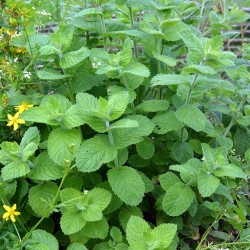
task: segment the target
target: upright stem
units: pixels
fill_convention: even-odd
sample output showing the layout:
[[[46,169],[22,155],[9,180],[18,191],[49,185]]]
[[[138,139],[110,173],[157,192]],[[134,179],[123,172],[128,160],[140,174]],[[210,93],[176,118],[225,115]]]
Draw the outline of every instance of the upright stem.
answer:
[[[230,122],[225,131],[223,135],[223,137],[226,137],[229,132],[231,128],[234,124],[238,114],[241,110],[245,102],[246,98],[246,96],[244,96],[241,101],[236,111],[234,112]]]
[[[64,175],[60,183],[54,198],[50,208],[54,208],[55,206],[59,195],[63,184],[69,172],[70,168],[71,165],[69,163],[66,167]],[[26,240],[30,237],[32,233],[41,223],[47,216],[47,215],[44,216],[40,218],[40,219],[31,229],[23,238],[20,242],[21,246],[23,244],[25,240]]]
[[[129,11],[130,22],[131,24],[131,28],[134,29],[134,25],[133,12],[132,7],[128,7]],[[133,41],[134,45],[134,50],[135,56],[138,60],[139,58],[138,45],[136,39],[135,41],[136,37]]]
[[[111,146],[114,147],[115,145],[115,143],[113,138],[112,131],[108,128],[110,127],[110,123],[109,121],[105,121],[106,127],[108,130],[108,135]],[[119,165],[117,157],[114,159],[115,168],[116,167],[120,166]]]

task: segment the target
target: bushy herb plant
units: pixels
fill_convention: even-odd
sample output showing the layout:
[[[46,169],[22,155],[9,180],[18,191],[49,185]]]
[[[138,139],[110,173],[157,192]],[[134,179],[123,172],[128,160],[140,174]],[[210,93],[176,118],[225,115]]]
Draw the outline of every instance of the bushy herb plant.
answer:
[[[1,204],[0,249],[55,250],[61,249],[74,250],[92,249],[97,250],[125,250],[224,249],[228,247],[238,249],[248,249],[250,245],[249,216],[250,212],[249,191],[250,155],[250,98],[249,45],[245,42],[238,54],[224,49],[224,39],[241,35],[233,30],[235,24],[247,23],[249,16],[233,1],[123,0],[67,1],[8,1],[1,1],[0,39],[1,101],[0,113],[1,129],[0,159],[1,165],[0,188]]]

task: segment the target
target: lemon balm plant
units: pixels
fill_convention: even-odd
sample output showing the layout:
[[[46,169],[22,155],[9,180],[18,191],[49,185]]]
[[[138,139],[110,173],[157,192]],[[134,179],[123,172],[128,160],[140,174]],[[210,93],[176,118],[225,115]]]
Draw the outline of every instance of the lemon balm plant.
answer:
[[[238,58],[234,52],[224,50],[223,37],[235,24],[246,22],[250,16],[232,1],[176,1],[172,0],[146,1],[121,0],[111,1],[50,1],[50,5],[57,6],[57,12],[52,14],[53,8],[47,10],[44,3],[16,1],[2,1],[1,54],[1,92],[2,96],[1,119],[2,142],[0,146],[2,219],[0,223],[0,249],[92,249],[96,250],[113,249],[119,250],[188,249],[213,249],[230,246],[241,248],[249,247],[249,173],[250,151],[249,66],[247,45],[241,48],[242,58]],[[48,34],[42,33],[40,27],[42,22],[57,22],[57,30]],[[39,20],[42,12],[45,19]]]

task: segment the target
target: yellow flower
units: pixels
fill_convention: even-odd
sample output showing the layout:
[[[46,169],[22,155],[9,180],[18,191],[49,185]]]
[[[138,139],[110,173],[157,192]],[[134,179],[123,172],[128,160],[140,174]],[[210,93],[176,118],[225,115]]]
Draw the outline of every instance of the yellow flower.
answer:
[[[3,205],[3,207],[7,212],[6,211],[3,215],[3,219],[4,219],[8,220],[10,216],[11,221],[13,222],[17,221],[16,220],[14,216],[16,216],[20,215],[20,212],[14,210],[16,210],[16,205],[15,203],[12,207],[6,206],[8,205]]]
[[[26,102],[22,102],[21,105],[15,106],[14,106],[16,110],[18,110],[19,113],[21,113],[26,110],[34,106],[33,104],[27,104]]]
[[[7,126],[11,126],[13,125],[15,131],[18,127],[18,124],[23,124],[26,122],[22,119],[19,119],[19,117],[20,113],[18,112],[13,116],[9,114],[7,116],[10,121],[8,122]]]

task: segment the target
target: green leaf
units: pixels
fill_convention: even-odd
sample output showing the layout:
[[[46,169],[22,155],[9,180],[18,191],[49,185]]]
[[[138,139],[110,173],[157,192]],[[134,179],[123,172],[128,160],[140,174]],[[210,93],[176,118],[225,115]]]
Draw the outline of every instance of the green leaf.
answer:
[[[172,172],[168,172],[159,176],[161,177],[159,178],[161,186],[165,191],[168,191],[170,187],[176,183],[181,182],[179,178],[174,174]]]
[[[137,144],[136,145],[136,149],[140,157],[145,159],[149,159],[153,156],[155,151],[155,147],[154,145],[149,138],[145,137],[147,138],[144,138],[144,140]]]
[[[32,142],[38,145],[40,141],[40,135],[39,131],[37,127],[29,127],[28,130],[27,130],[22,138],[20,145],[21,148],[24,149],[25,149],[25,148],[28,144]]]
[[[188,49],[187,61],[193,64],[198,64],[201,62],[202,62],[204,55],[204,50],[203,45],[201,41],[195,34],[192,30],[185,30],[181,32],[180,31],[180,35]]]
[[[84,124],[85,122],[83,118],[83,116],[80,110],[79,109],[78,105],[72,105],[63,115],[62,120],[60,124],[62,128],[69,129],[76,127],[78,127]]]
[[[241,178],[246,180],[247,179],[247,175],[237,166],[232,164],[227,164],[225,165],[221,165],[217,170],[216,168],[213,172],[213,174],[218,177],[223,177],[225,176],[233,178]]]
[[[159,248],[164,249],[168,247],[173,240],[176,234],[177,230],[177,226],[175,224],[171,224],[169,223],[167,224],[162,224],[153,229],[151,233],[153,240],[152,238],[152,242],[159,242]]]
[[[63,233],[67,235],[72,234],[73,234],[79,231],[83,228],[86,223],[86,222],[82,216],[81,215],[81,211],[77,211],[79,212],[71,213],[64,213],[61,218],[60,223],[61,228]]]
[[[143,182],[141,177],[138,173],[137,171],[130,167],[117,167],[108,171],[108,180],[111,187],[114,193],[123,201],[127,204],[133,206],[135,206],[139,204],[142,200],[144,195],[145,189],[144,182]]]
[[[70,244],[67,249],[68,250],[88,250],[83,244],[79,243],[72,243],[74,244]]]
[[[148,100],[143,102],[137,106],[136,105],[136,110],[141,111],[139,112],[144,112],[146,113],[151,112],[166,111],[169,107],[169,102],[166,100]]]
[[[177,63],[176,60],[168,56],[159,54],[160,53],[153,52],[153,54],[154,58],[155,58],[160,61],[167,65],[168,66],[172,67],[176,66]]]
[[[138,122],[139,126],[135,128],[126,128],[116,129],[112,131],[115,147],[118,149],[126,148],[127,146],[138,143],[143,140],[142,136],[148,136],[153,130],[154,126],[153,122],[146,117],[141,115],[132,115],[132,116],[125,117],[129,119]]]
[[[24,176],[30,172],[30,168],[28,163],[22,161],[22,160],[19,160],[12,162],[7,165],[3,167],[1,171],[2,177],[5,181],[8,180]]]
[[[148,68],[144,65],[139,63],[135,63],[131,65],[125,69],[124,69],[123,73],[126,74],[126,73],[135,75],[143,77],[148,77],[150,76],[150,72]]]
[[[0,144],[2,150],[0,150],[0,162],[4,165],[6,165],[10,163],[15,160],[19,160],[18,154],[17,156],[16,153],[17,151],[19,154],[20,150],[19,145],[15,142],[11,142],[5,141]]]
[[[250,148],[250,133],[247,132],[243,129],[238,128],[234,136],[234,147],[239,154],[243,155],[248,148]]]
[[[30,238],[28,246],[29,246],[29,249],[36,250],[59,250],[59,245],[56,238],[51,234],[46,232],[46,231],[38,229],[38,230],[33,231]]]
[[[123,238],[121,230],[117,227],[113,226],[110,230],[110,235],[114,241],[118,243],[122,242]]]
[[[192,65],[186,67],[184,67],[183,71],[187,73],[197,74],[212,75],[216,74],[216,70],[215,72],[214,69],[209,66]]]
[[[107,163],[115,159],[117,155],[117,150],[113,147],[110,144],[108,137],[103,135],[99,135],[91,139],[84,141],[76,154],[76,165],[79,171],[84,172],[91,172],[95,171],[100,168],[102,164]]]
[[[109,97],[109,98],[108,102],[109,110],[108,114],[111,120],[114,120],[118,118],[123,114],[126,109],[129,102],[129,93],[124,91],[116,93]]]
[[[53,207],[51,206],[55,196],[58,188],[56,184],[51,182],[47,182],[45,183],[39,184],[29,189],[29,203],[33,211],[38,215],[42,217],[44,216],[47,217],[53,212]]]
[[[94,204],[99,207],[102,211],[108,206],[111,200],[112,196],[110,192],[102,188],[95,188],[88,192],[87,197],[89,204]]]
[[[183,125],[184,124],[177,120],[176,115],[175,117],[175,112],[171,110],[170,110],[165,113],[160,113],[153,117],[152,121],[155,123],[155,127],[154,132],[158,134],[164,134],[171,131],[176,131],[180,130],[183,126]]]
[[[159,74],[155,76],[154,76],[151,81],[151,86],[153,87],[161,85],[162,86],[178,85],[183,84],[189,84],[190,82],[190,81],[189,77],[175,74]]]
[[[119,64],[120,66],[124,67],[128,66],[132,59],[132,42],[130,38],[126,38],[126,40],[124,42],[122,50],[120,53],[120,59],[121,57]]]
[[[81,140],[80,130],[76,129],[67,130],[60,128],[56,128],[50,133],[48,141],[48,152],[50,157],[55,163],[59,165],[63,164],[63,161],[66,160],[72,161],[74,158],[75,152],[78,148],[80,144]]]
[[[36,157],[33,163],[34,165],[29,174],[29,178],[33,179],[34,180],[43,180],[41,181],[54,180],[59,179],[63,177],[64,170],[62,166],[56,165],[50,158],[47,152],[45,151]]]
[[[65,54],[64,54],[62,58],[61,57],[60,66],[63,68],[69,68],[74,66],[81,62],[88,57],[89,57],[89,50],[87,48],[83,47],[76,51],[72,51]]]
[[[151,229],[147,222],[142,219],[142,218],[135,216],[131,216],[128,222],[126,229],[126,235],[129,245],[135,245],[139,242],[141,243],[145,241],[144,238],[145,233],[150,232],[151,230]]]
[[[185,123],[184,124],[198,132],[201,131],[206,131],[206,126],[208,122],[207,118],[206,117],[203,112],[194,106],[190,104],[186,104],[177,110],[175,114],[177,119],[181,122]]]
[[[126,228],[129,220],[131,216],[136,216],[142,218],[143,218],[143,215],[141,211],[138,207],[128,207],[130,208],[123,209],[120,211],[119,216],[119,220],[121,224],[124,231],[126,231]]]
[[[109,226],[107,221],[106,218],[103,218],[103,219],[99,221],[89,222],[86,223],[83,229],[84,231],[84,232],[88,238],[94,238],[105,239],[107,237],[109,229]]]
[[[210,173],[205,171],[201,170],[198,177],[198,189],[202,197],[209,197],[215,192],[219,185],[220,184],[220,180],[216,177]]]
[[[186,142],[182,142],[176,141],[173,145],[172,149],[172,153],[175,160],[176,159],[178,162],[183,163],[184,163],[190,159],[193,158],[194,154],[191,146]]]
[[[62,74],[58,71],[53,69],[42,69],[44,70],[37,71],[37,75],[40,79],[45,80],[55,80],[64,79],[70,76],[71,75],[66,74]]]
[[[192,202],[195,197],[195,194],[190,187],[185,184],[181,182],[177,182],[170,186],[169,187],[167,191],[163,198],[162,205],[163,209],[165,213],[171,216],[178,216],[184,213],[190,206]]]
[[[41,47],[39,51],[39,60],[46,61],[51,61],[49,60],[56,58],[54,57],[58,57],[61,52],[61,51],[54,47],[55,46],[50,45],[46,45],[42,47]]]
[[[124,118],[126,119],[122,119],[115,122],[111,124],[112,125],[108,127],[110,128],[107,128],[107,132],[109,130],[123,128],[135,128],[139,126],[138,122],[133,120],[128,119]]]

